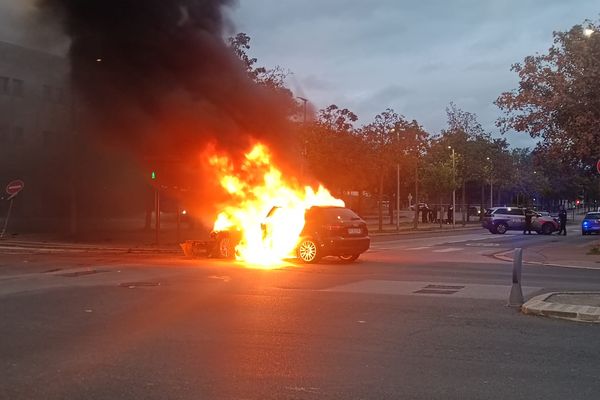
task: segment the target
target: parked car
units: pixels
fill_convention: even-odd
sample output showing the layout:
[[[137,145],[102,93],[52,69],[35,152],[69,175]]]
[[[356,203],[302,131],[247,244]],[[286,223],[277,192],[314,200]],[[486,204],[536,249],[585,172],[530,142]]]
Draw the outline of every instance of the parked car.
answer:
[[[525,208],[515,207],[494,207],[486,210],[482,222],[482,226],[494,234],[503,234],[510,230],[524,230],[525,226]],[[535,212],[532,221],[532,229],[538,233],[548,235],[558,230],[559,226],[558,222],[550,216],[544,216]]]
[[[351,210],[344,207],[315,206],[305,211],[305,223],[297,245],[294,251],[296,258],[305,263],[316,263],[322,258],[328,256],[336,256],[344,262],[352,262],[371,247],[366,222]],[[235,257],[235,248],[242,238],[241,232],[233,230],[211,232],[211,254],[216,257],[231,258]],[[267,215],[261,227],[263,231],[263,236],[268,237],[270,228],[269,219],[282,209],[274,206]]]
[[[582,231],[582,235],[588,235],[592,233],[600,233],[600,212],[588,212],[583,219],[581,227]]]

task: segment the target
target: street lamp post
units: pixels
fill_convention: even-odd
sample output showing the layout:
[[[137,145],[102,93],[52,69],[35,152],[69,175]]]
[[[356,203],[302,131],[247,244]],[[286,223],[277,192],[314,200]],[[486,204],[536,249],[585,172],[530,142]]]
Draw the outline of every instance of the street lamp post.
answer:
[[[307,156],[307,143],[305,139],[301,156],[301,177],[304,177],[306,160]],[[303,129],[306,129],[307,109],[307,105],[308,99],[301,97],[296,97],[303,102]]]
[[[448,146],[448,148],[452,150],[452,161],[453,181],[452,202],[452,224],[453,230],[455,227],[455,205],[456,207],[455,200],[456,183],[455,168],[455,151],[453,147],[452,146]]]
[[[296,97],[303,102],[303,123],[306,124],[307,110],[307,101],[309,100],[303,97],[298,97],[300,96]]]
[[[491,162],[490,163],[490,204],[490,208],[494,207],[493,206],[493,181],[492,170],[492,166],[491,159],[488,157],[486,157],[487,161]]]
[[[400,224],[399,223],[400,200],[400,165],[399,161],[397,161],[396,170],[397,174],[396,201],[396,230],[399,231]],[[396,132],[397,134],[397,139],[399,145],[399,132]],[[395,129],[396,128],[392,128],[391,132],[395,132]]]

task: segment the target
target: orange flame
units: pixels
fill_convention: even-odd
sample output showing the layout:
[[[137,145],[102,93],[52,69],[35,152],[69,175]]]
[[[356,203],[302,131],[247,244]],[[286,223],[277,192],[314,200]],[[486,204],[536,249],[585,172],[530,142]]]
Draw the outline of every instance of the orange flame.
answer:
[[[230,196],[230,200],[217,217],[213,227],[215,231],[232,230],[239,230],[242,238],[236,249],[236,258],[249,263],[267,267],[276,265],[293,251],[297,244],[305,222],[304,217],[305,210],[313,206],[344,206],[344,202],[332,196],[321,184],[316,191],[310,186],[303,187],[294,180],[286,180],[281,171],[271,164],[271,153],[265,145],[258,143],[247,153],[241,166],[236,170],[232,161],[226,156],[213,155],[209,160],[211,166],[218,171],[220,185]],[[265,229],[266,216],[273,207],[279,207],[278,212],[271,215],[268,220],[268,229]]]

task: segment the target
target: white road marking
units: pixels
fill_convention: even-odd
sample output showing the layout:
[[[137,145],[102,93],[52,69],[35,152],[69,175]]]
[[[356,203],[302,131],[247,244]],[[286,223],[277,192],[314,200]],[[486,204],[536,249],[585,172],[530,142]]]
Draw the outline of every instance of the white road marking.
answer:
[[[466,246],[477,247],[499,247],[500,245],[500,243],[466,243]]]
[[[433,250],[433,252],[440,253],[444,253],[458,251],[463,249],[461,248],[444,248],[446,249],[441,249]]]

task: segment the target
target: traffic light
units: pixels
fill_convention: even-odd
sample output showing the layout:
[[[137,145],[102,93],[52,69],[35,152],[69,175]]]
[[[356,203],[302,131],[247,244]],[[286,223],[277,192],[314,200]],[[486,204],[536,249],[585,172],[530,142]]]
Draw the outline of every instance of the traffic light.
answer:
[[[152,171],[151,174],[151,180],[156,180],[156,177],[157,175],[155,171]]]

